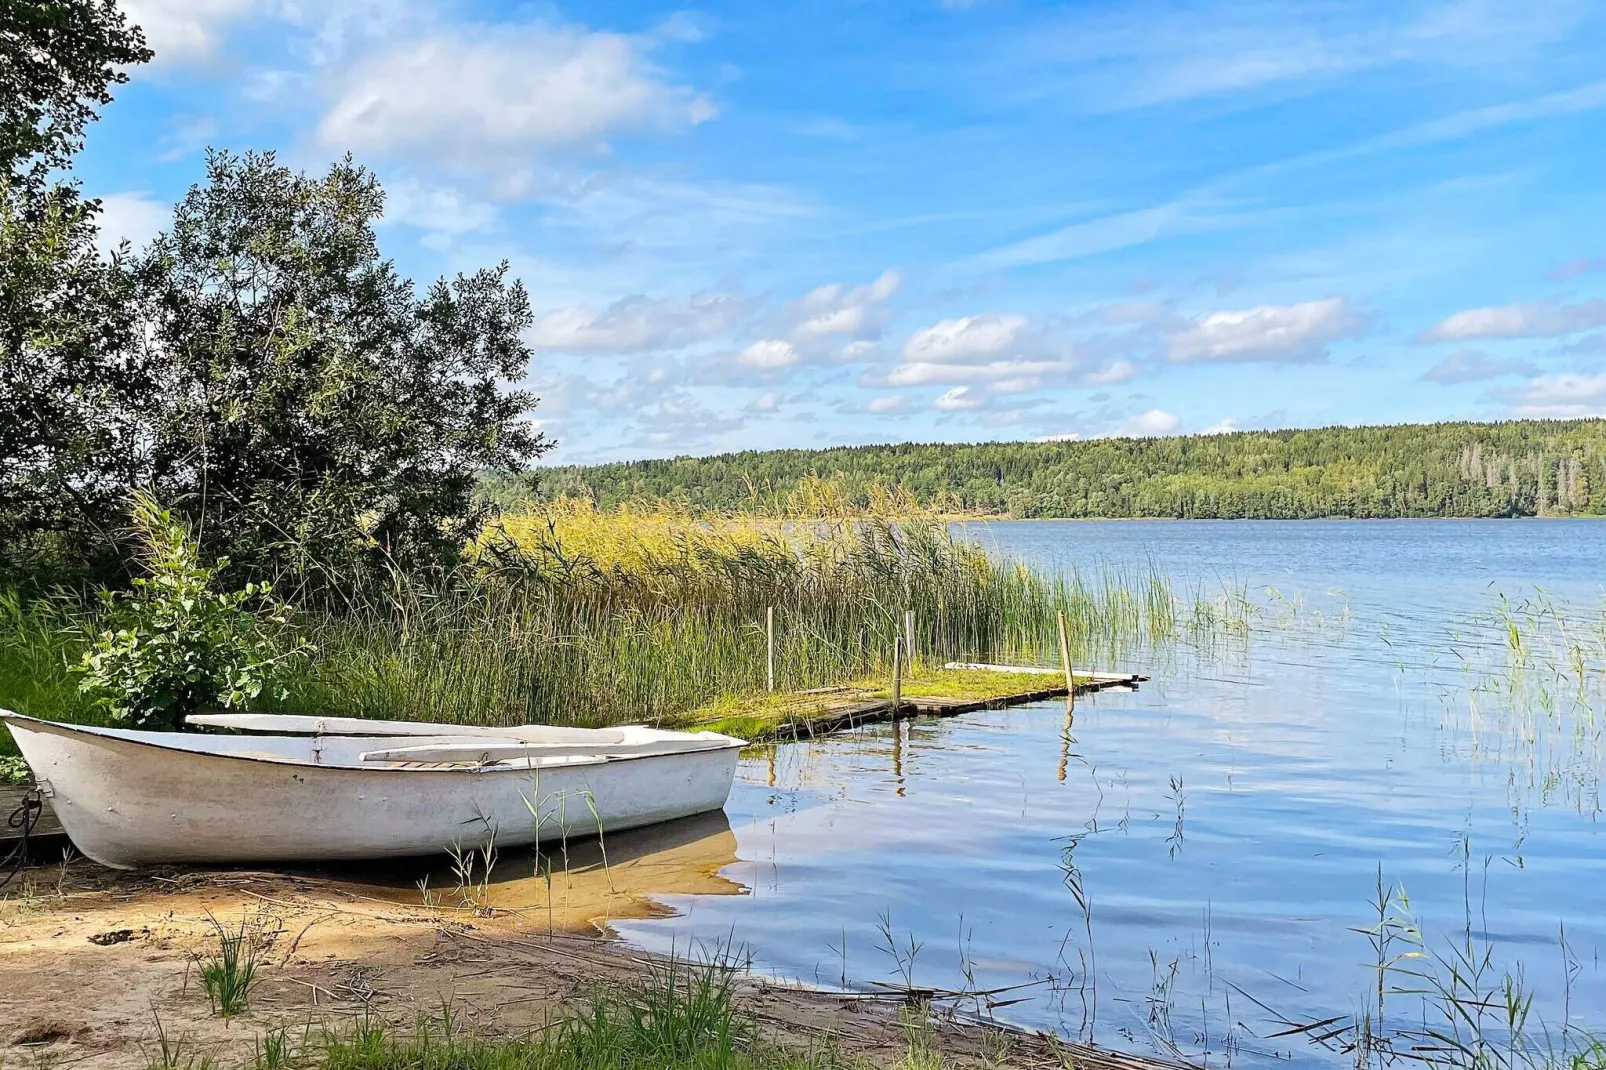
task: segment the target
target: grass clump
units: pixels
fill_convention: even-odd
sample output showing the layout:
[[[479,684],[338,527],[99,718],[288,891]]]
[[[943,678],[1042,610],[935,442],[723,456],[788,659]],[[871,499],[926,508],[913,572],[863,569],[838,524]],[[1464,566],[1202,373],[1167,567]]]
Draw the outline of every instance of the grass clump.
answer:
[[[257,936],[244,919],[235,929],[229,929],[213,918],[217,949],[200,963],[200,977],[214,1014],[229,1019],[249,1010],[250,991],[257,977]]]

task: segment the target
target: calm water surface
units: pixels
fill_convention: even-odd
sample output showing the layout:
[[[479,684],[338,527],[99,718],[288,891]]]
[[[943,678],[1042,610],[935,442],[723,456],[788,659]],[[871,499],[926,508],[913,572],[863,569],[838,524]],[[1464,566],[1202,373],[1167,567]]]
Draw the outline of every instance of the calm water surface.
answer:
[[[1269,1010],[1304,1020],[1358,1011],[1374,978],[1367,940],[1349,929],[1371,925],[1378,878],[1404,887],[1430,945],[1465,935],[1492,943],[1502,970],[1519,961],[1546,1021],[1606,1026],[1606,842],[1599,819],[1600,736],[1588,719],[1492,694],[1468,695],[1481,630],[1465,622],[1506,600],[1526,613],[1546,598],[1586,608],[1597,629],[1606,571],[1606,523],[1536,522],[1019,522],[971,528],[999,551],[1051,569],[1156,568],[1177,578],[1179,591],[1237,586],[1264,608],[1247,643],[1146,654],[1154,680],[1139,691],[1083,698],[1068,731],[1062,704],[876,727],[745,758],[727,812],[737,847],[721,893],[666,896],[677,917],[618,924],[628,937],[654,949],[735,937],[765,970],[815,983],[855,986],[902,976],[883,932],[889,929],[922,985],[993,988],[1032,982],[999,1017],[1109,1044],[1253,1064],[1274,1060],[1313,1064],[1349,1061],[1282,1038]]]

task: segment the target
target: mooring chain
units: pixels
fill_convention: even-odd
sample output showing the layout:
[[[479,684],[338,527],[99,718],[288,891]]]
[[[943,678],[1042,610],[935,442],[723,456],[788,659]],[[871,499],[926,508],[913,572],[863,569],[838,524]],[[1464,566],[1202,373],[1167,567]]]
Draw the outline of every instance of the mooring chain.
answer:
[[[25,792],[20,803],[7,818],[6,827],[11,830],[20,830],[21,838],[0,863],[0,889],[4,889],[16,876],[28,861],[30,838],[41,817],[43,809],[43,793],[36,787]]]

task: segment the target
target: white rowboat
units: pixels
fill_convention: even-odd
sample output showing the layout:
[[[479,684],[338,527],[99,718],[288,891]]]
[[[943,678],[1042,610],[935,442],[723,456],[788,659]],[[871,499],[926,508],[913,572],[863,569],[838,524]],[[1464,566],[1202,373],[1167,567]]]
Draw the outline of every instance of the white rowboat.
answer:
[[[728,797],[742,740],[710,732],[682,733],[635,726],[596,730],[534,726],[505,729],[270,715],[207,715],[192,722],[247,730],[243,735],[155,732],[56,724],[0,710],[7,726],[78,851],[117,869],[164,862],[196,863],[339,860],[427,855],[454,847],[517,846],[626,829],[719,809]]]

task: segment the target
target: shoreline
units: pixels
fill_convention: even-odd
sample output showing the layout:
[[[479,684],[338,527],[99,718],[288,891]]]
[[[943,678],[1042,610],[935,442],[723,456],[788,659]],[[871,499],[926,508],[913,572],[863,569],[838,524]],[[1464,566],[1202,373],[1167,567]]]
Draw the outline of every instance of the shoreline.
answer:
[[[0,1020],[10,1024],[0,1041],[0,1061],[29,1057],[63,1066],[85,1061],[114,1070],[144,1070],[160,1034],[195,1056],[234,1066],[266,1033],[338,1031],[375,1018],[402,1032],[446,1011],[459,1028],[488,1038],[512,1039],[546,1029],[598,989],[639,984],[671,961],[630,947],[608,928],[608,917],[668,914],[623,871],[578,870],[566,884],[562,922],[544,910],[428,905],[417,892],[389,897],[333,876],[266,870],[152,870],[123,874],[81,859],[29,867],[0,901]],[[907,1003],[895,993],[846,993],[788,984],[742,969],[736,972],[736,1005],[778,1049],[807,1052],[824,1041],[848,1057],[883,1066],[906,1058],[911,1042]],[[924,1040],[947,1066],[1085,1067],[1089,1070],[1175,1070],[1175,1063],[1079,1044],[928,1007],[921,1021]],[[230,1019],[215,1017],[199,982],[197,966],[221,927],[251,932],[259,966],[247,1013]]]

